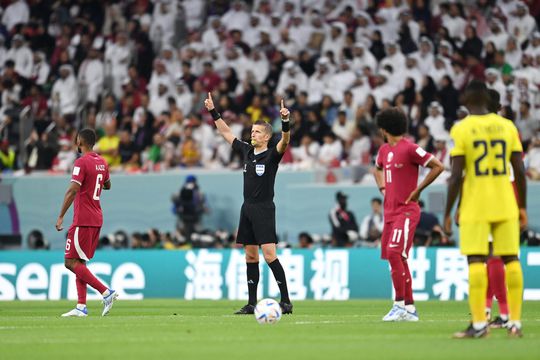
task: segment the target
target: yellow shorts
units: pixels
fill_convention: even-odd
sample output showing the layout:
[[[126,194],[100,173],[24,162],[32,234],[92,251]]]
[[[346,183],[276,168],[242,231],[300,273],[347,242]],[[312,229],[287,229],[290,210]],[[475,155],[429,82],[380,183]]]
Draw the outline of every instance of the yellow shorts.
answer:
[[[520,232],[518,219],[512,219],[499,222],[490,223],[486,222],[461,223],[459,228],[460,240],[460,250],[463,255],[489,255],[489,236],[491,233],[493,240],[493,255],[497,256],[508,255],[518,255],[519,251],[519,240]]]

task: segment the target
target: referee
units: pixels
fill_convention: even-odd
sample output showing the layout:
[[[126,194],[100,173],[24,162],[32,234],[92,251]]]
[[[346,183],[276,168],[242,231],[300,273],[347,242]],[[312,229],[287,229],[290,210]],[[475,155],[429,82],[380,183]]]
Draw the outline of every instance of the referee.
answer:
[[[244,164],[243,168],[244,178],[244,185],[243,190],[244,202],[241,209],[237,240],[237,244],[242,244],[245,250],[247,273],[247,281],[249,296],[248,304],[241,308],[236,314],[253,314],[257,300],[257,288],[259,280],[259,245],[262,249],[263,256],[273,273],[281,293],[281,300],[280,305],[284,314],[292,314],[293,306],[290,302],[284,270],[277,257],[276,252],[277,238],[276,234],[275,205],[273,201],[275,179],[279,164],[290,140],[289,112],[281,99],[282,138],[274,148],[268,148],[268,143],[272,136],[272,127],[267,123],[260,120],[254,123],[251,132],[251,144],[238,140],[216,110],[210,92],[205,102],[205,106],[214,119],[217,129],[227,142],[232,145],[234,150],[243,154]]]

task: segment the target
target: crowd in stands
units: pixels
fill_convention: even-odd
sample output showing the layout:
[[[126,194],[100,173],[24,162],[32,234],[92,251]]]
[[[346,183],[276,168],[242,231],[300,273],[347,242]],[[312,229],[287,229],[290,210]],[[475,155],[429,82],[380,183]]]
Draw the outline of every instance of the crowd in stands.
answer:
[[[251,124],[259,118],[274,124],[279,137],[279,99],[284,98],[292,116],[292,140],[282,163],[296,170],[370,164],[384,140],[376,130],[374,118],[378,110],[397,105],[410,117],[410,135],[449,166],[449,131],[454,122],[467,115],[467,109],[460,107],[460,92],[471,79],[484,80],[501,95],[502,115],[515,121],[528,154],[526,161],[530,178],[540,179],[540,34],[538,27],[540,8],[538,1],[492,0],[443,1],[439,0],[253,0],[249,1],[147,0],[97,1],[71,0],[1,0],[0,49],[0,171],[17,171],[22,174],[37,170],[67,173],[77,155],[73,137],[82,126],[95,128],[100,137],[95,149],[104,156],[113,171],[135,172],[158,171],[179,167],[238,168],[240,159],[218,134],[202,102],[210,91],[223,117],[238,138],[249,139]]]

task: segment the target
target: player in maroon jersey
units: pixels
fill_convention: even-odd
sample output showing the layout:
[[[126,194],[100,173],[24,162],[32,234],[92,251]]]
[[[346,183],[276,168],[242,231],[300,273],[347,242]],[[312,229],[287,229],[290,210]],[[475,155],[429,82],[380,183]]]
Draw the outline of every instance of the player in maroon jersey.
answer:
[[[107,315],[118,295],[116,291],[109,289],[94,276],[86,266],[86,262],[92,258],[98,244],[100,230],[103,222],[103,218],[100,203],[100,196],[102,189],[107,190],[111,188],[110,178],[107,164],[104,159],[92,150],[96,140],[96,133],[91,129],[82,129],[77,136],[78,151],[83,154],[74,164],[70,185],[65,195],[60,213],[56,223],[56,229],[59,231],[63,230],[63,217],[74,201],[74,211],[73,222],[68,232],[65,250],[65,266],[76,275],[76,284],[78,296],[78,303],[76,308],[62,315],[63,317],[74,316],[87,317],[86,299],[87,291],[87,283],[103,295],[103,309],[102,316]]]
[[[414,304],[412,292],[412,280],[407,261],[409,251],[412,245],[415,229],[420,219],[420,208],[417,202],[422,191],[437,178],[444,169],[442,163],[419,146],[405,138],[407,130],[407,119],[404,113],[396,107],[381,111],[377,116],[377,125],[387,141],[380,149],[377,156],[375,178],[380,190],[384,196],[384,226],[381,242],[382,258],[389,261],[391,268],[391,277],[395,292],[395,303],[387,315],[383,317],[383,321],[415,321],[419,320]],[[431,168],[429,172],[422,182],[418,185],[419,166]]]

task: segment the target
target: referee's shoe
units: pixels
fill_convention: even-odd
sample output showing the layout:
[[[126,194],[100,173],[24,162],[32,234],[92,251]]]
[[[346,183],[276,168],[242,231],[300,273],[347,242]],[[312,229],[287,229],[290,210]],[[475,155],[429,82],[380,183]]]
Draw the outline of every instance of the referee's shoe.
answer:
[[[239,310],[233,314],[242,315],[254,314],[255,306],[250,304],[247,304],[244,306]]]
[[[292,314],[293,312],[293,307],[292,303],[288,302],[283,302],[282,300],[279,304],[282,310],[282,314]]]

